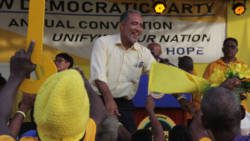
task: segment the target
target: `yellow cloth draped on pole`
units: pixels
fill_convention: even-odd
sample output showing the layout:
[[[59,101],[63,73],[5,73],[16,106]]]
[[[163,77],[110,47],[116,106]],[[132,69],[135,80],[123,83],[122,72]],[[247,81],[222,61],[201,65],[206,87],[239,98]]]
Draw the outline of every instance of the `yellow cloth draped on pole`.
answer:
[[[174,67],[169,65],[161,64],[156,62],[152,64],[150,72],[149,81],[149,92],[168,93],[166,94],[177,93],[184,93],[191,92],[189,93],[198,92],[200,93],[210,86],[209,82],[206,80],[200,77],[195,76],[184,71],[176,67]]]
[[[28,27],[27,36],[27,43],[28,45],[32,39],[35,43],[35,46],[32,53],[31,60],[35,65],[36,63],[36,73],[38,78],[37,80],[29,79],[25,79],[22,83],[20,87],[20,89],[24,92],[26,92],[32,94],[36,94],[38,90],[44,81],[51,75],[55,73],[56,73],[56,67],[54,63],[51,58],[50,58],[45,54],[43,52],[43,46],[44,26],[45,6],[45,0],[30,0],[29,3]]]

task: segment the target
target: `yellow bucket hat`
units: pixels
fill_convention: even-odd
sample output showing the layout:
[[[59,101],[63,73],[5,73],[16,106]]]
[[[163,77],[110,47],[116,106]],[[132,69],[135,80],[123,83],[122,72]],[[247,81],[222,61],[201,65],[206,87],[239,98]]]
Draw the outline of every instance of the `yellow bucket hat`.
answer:
[[[67,70],[60,72],[53,75],[46,80],[37,93],[34,110],[34,116],[39,136],[42,141],[78,141],[84,136],[85,130],[89,117],[89,101],[82,77],[76,70]]]

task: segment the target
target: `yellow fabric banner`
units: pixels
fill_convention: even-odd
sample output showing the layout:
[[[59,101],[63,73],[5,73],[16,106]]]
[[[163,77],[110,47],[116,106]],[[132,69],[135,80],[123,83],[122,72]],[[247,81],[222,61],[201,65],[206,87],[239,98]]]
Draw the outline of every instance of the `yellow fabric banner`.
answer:
[[[196,92],[202,92],[207,88],[210,86],[209,82],[201,77],[195,76],[184,71],[176,67],[175,67],[168,65],[157,63],[153,63],[151,67],[151,69],[149,79],[149,92],[168,93],[177,93]]]
[[[51,75],[55,73],[56,73],[56,67],[52,59],[43,53],[43,46],[44,26],[45,5],[45,0],[38,1],[34,0],[30,0],[29,7],[29,18],[28,22],[29,22],[27,38],[27,43],[28,45],[32,39],[35,43],[35,46],[32,53],[31,60],[34,64],[38,65],[41,67],[37,67],[37,74],[42,71],[40,69],[44,69],[44,73],[37,76],[40,79],[36,80],[30,79],[25,79],[22,83],[20,87],[21,90],[28,93],[35,94],[38,90],[44,81]]]

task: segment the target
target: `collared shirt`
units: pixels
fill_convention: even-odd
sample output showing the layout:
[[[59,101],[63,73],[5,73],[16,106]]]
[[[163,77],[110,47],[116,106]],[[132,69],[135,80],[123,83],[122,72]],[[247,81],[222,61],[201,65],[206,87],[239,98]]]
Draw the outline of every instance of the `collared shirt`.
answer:
[[[120,33],[115,35],[110,35],[101,37],[96,40],[92,50],[91,61],[91,76],[90,81],[92,85],[98,94],[100,94],[95,84],[95,80],[100,80],[107,83],[112,94],[114,98],[124,97],[128,97],[128,99],[132,99],[137,89],[139,79],[142,72],[146,72],[149,71],[151,64],[154,60],[154,58],[149,50],[145,47],[136,42],[131,48],[127,49],[121,44]]]

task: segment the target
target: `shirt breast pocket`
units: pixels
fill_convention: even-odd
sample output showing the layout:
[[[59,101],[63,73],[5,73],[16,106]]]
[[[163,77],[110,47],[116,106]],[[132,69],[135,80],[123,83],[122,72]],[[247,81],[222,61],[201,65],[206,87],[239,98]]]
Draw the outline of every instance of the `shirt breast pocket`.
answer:
[[[133,83],[137,83],[139,80],[140,76],[142,72],[143,64],[139,62],[135,64],[129,66],[129,72],[130,72],[129,76],[129,80],[133,82]]]

